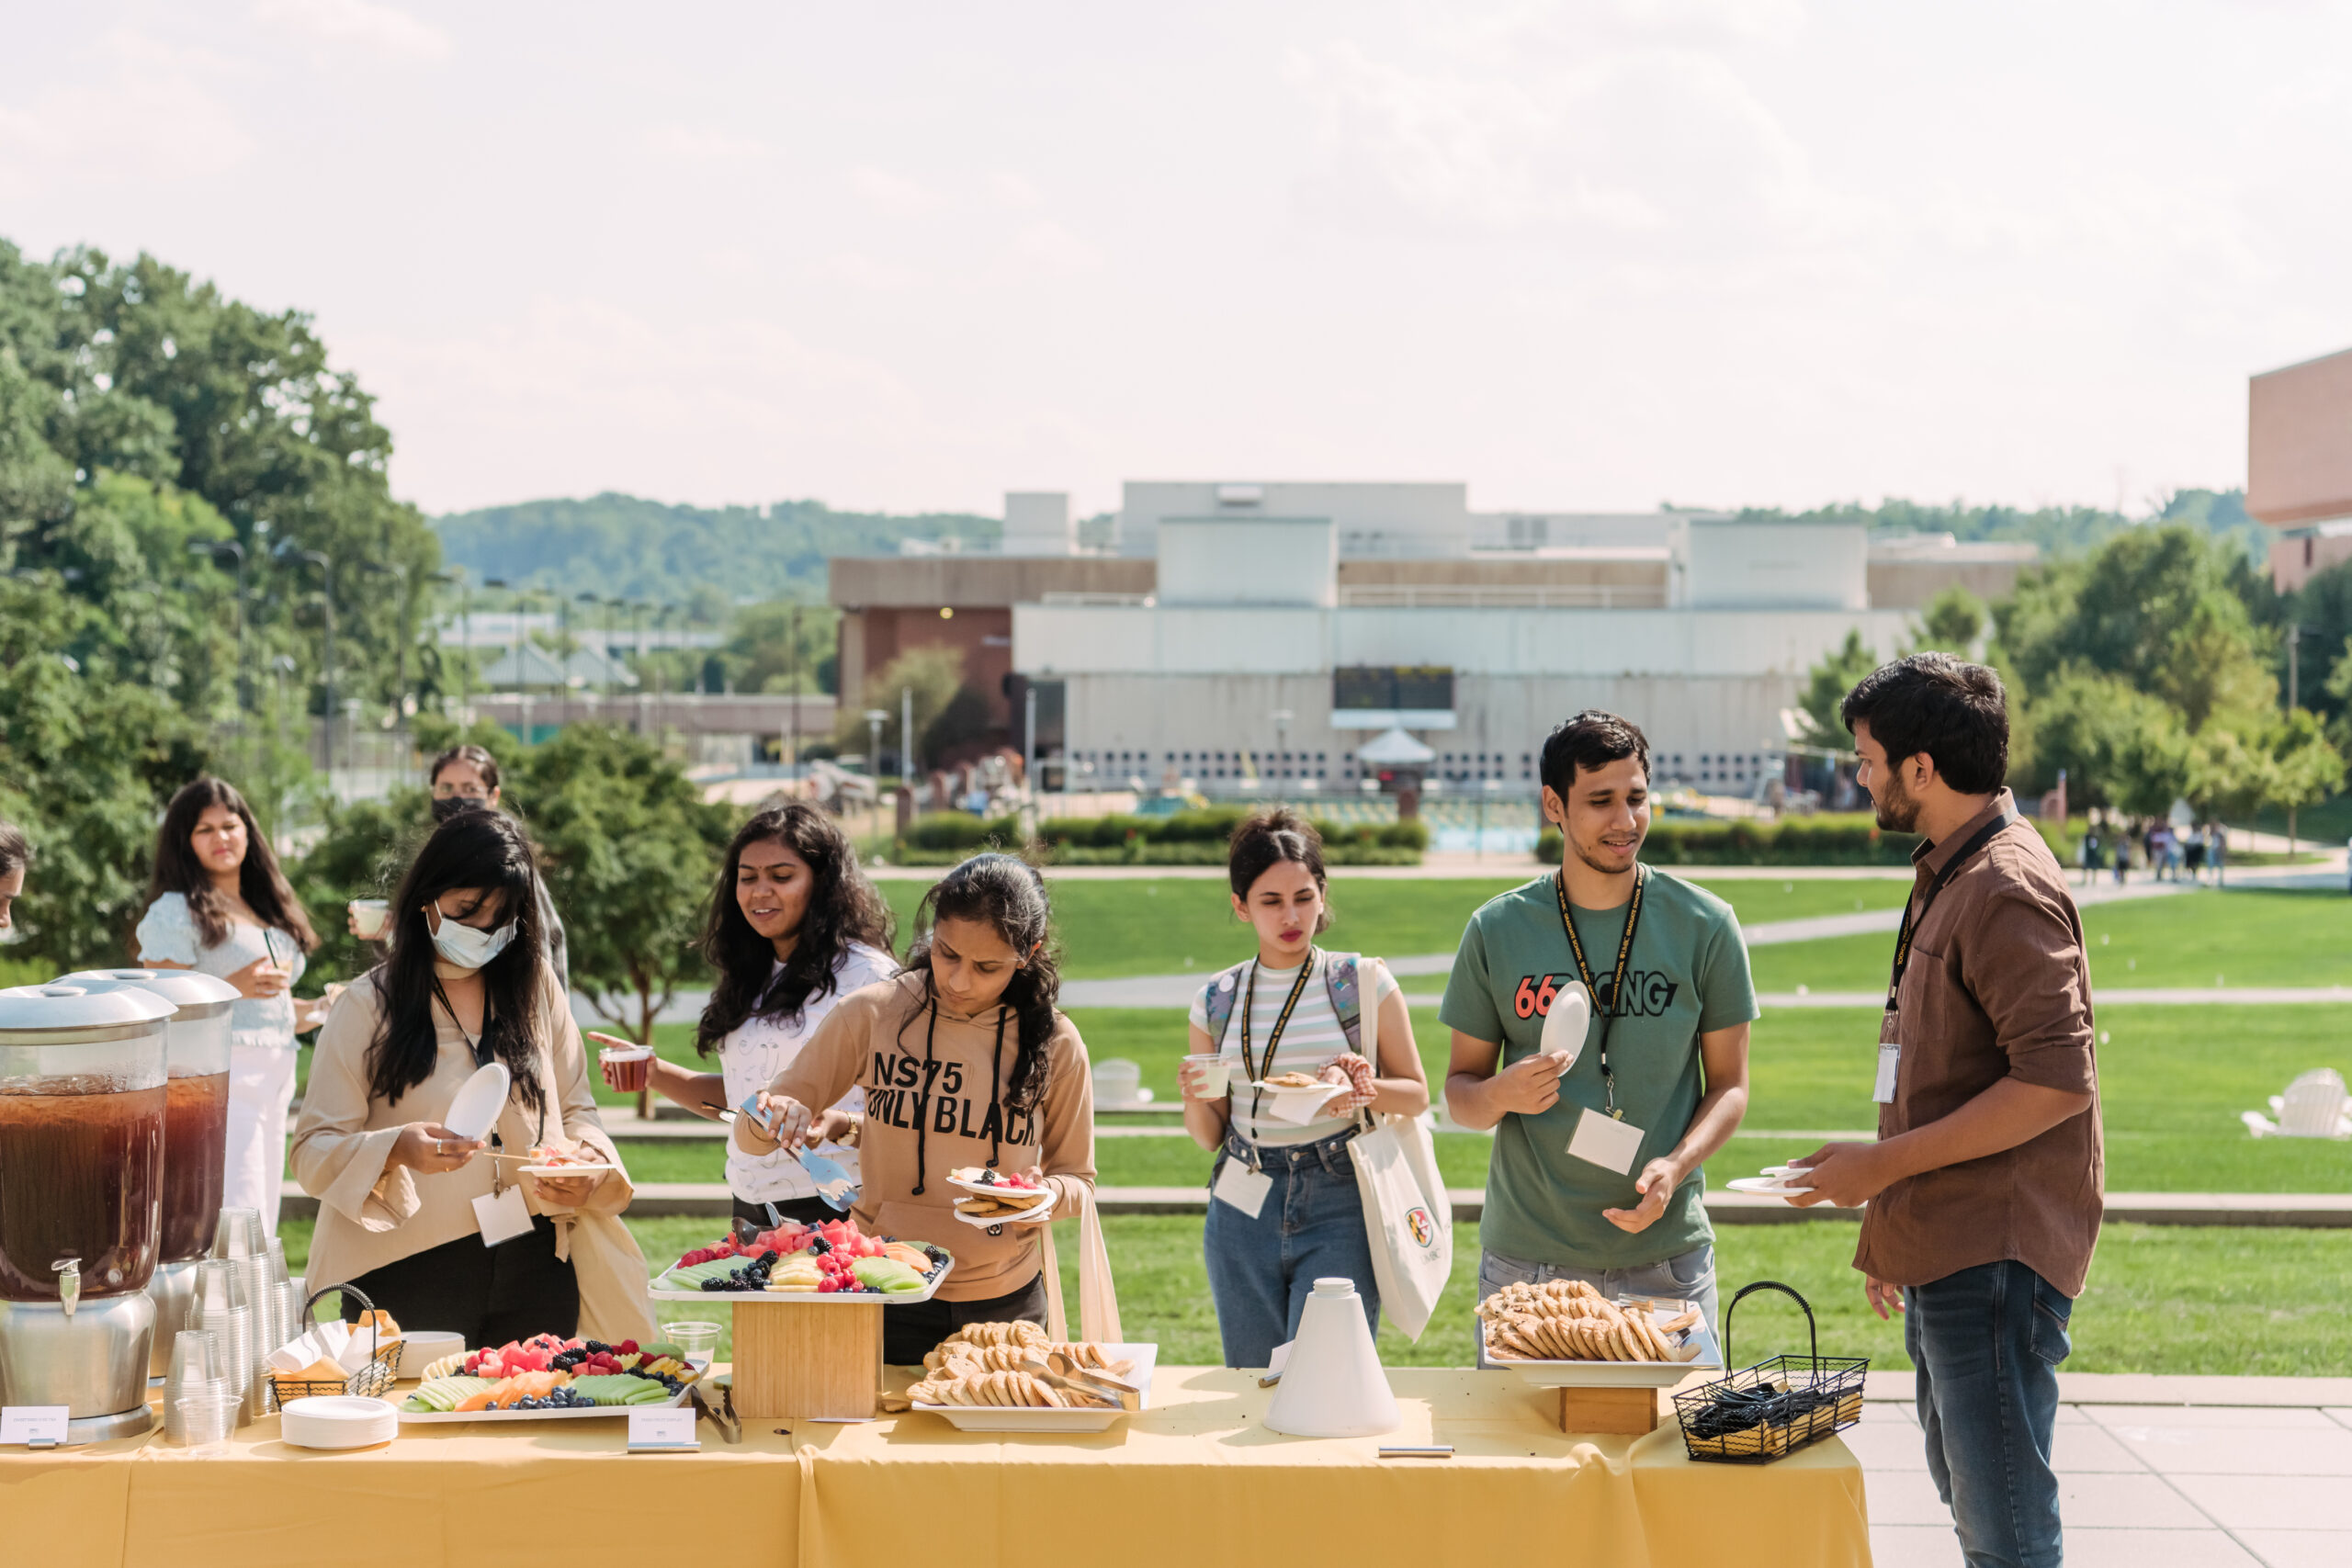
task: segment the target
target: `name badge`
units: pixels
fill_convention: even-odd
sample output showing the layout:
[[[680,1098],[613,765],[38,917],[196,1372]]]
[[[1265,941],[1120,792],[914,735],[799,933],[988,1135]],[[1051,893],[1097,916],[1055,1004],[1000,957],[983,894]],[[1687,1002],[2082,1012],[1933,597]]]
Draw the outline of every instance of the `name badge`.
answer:
[[[1895,1099],[1901,1049],[1899,1043],[1887,1041],[1878,1047],[1876,1075],[1873,1091],[1873,1101],[1882,1104],[1892,1104]]]
[[[1630,1174],[1640,1154],[1645,1130],[1587,1107],[1566,1151],[1569,1156],[1621,1174]]]
[[[22,1445],[31,1449],[48,1449],[64,1445],[68,1439],[69,1405],[11,1405],[0,1410],[0,1446]]]
[[[1238,1159],[1228,1159],[1214,1184],[1213,1194],[1216,1201],[1227,1204],[1253,1221],[1258,1217],[1272,1185],[1271,1177],[1260,1171],[1253,1170]]]
[[[529,1232],[534,1224],[520,1186],[511,1186],[497,1193],[480,1195],[471,1201],[484,1245],[492,1247]]]

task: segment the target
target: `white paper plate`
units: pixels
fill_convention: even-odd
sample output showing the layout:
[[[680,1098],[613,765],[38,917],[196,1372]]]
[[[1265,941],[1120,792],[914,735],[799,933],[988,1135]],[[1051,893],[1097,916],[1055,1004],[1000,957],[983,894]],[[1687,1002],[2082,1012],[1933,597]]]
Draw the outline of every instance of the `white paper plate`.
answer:
[[[425,1366],[450,1355],[463,1352],[466,1348],[462,1335],[444,1331],[422,1330],[409,1332],[404,1335],[397,1376],[402,1379],[415,1380]]]
[[[686,1402],[693,1385],[689,1383],[670,1399],[647,1404],[526,1410],[519,1409],[414,1413],[398,1409],[398,1419],[403,1424],[509,1423],[547,1420],[624,1417],[630,1409],[655,1409],[675,1407]]]
[[[596,1162],[564,1165],[525,1165],[518,1168],[522,1173],[542,1178],[566,1179],[571,1177],[607,1174],[617,1171],[620,1168],[609,1162]]]
[[[953,1257],[930,1278],[923,1292],[891,1295],[870,1292],[775,1292],[676,1291],[661,1289],[659,1276],[649,1293],[651,1300],[698,1303],[707,1305],[812,1304],[836,1306],[907,1304],[930,1300],[956,1267]]]
[[[1102,1432],[1133,1412],[1118,1409],[1068,1409],[914,1404],[913,1412],[941,1416],[964,1431],[1054,1434]],[[1104,1344],[1103,1348],[1113,1359],[1132,1360],[1134,1365],[1125,1380],[1142,1390],[1142,1409],[1150,1409],[1150,1381],[1156,1366],[1157,1344]]]
[[[948,1178],[949,1184],[974,1194],[999,1196],[1016,1196],[1025,1193],[1035,1196],[1046,1195],[1046,1190],[1012,1188],[1001,1184],[988,1184]]]
[[[1002,1225],[1035,1223],[1031,1217],[1036,1215],[1041,1208],[1050,1213],[1057,1196],[1048,1190],[1039,1195],[1041,1201],[1015,1213],[977,1217],[968,1215],[959,1209],[953,1211],[956,1218],[960,1222],[984,1230]],[[990,1195],[1003,1196],[1001,1190],[995,1190]]]
[[[1807,1195],[1813,1190],[1809,1188],[1786,1186],[1781,1178],[1771,1176],[1730,1179],[1724,1185],[1731,1191],[1755,1195],[1776,1196]]]
[[[484,1139],[494,1125],[508,1096],[512,1077],[504,1064],[493,1061],[481,1066],[458,1089],[441,1121],[443,1125],[458,1137],[472,1140]]]
[[[280,1415],[280,1436],[284,1441],[300,1448],[329,1450],[365,1448],[390,1441],[397,1436],[399,1423],[397,1408],[379,1398],[349,1396],[300,1397],[287,1404]]]

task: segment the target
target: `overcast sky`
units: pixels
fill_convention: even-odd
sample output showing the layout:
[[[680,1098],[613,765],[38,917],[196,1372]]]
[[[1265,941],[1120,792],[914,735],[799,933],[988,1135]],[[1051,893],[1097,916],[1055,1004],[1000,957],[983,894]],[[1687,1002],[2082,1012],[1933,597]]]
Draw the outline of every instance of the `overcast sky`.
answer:
[[[1115,506],[1122,478],[1466,479],[1478,509],[1815,503],[1856,497],[2145,505],[2166,487],[2242,483],[2246,375],[2352,344],[2352,4],[2313,0],[1985,0],[1962,7],[1822,0],[1597,0],[1585,4],[979,4],[626,6],[295,0],[32,6],[18,0],[0,92],[0,233],[39,255],[74,243],[155,254],[259,306],[312,310],[339,364],[358,371],[396,436],[395,490],[432,511],[612,489],[705,504],[815,496],[844,508],[995,510],[1004,489],[1068,489],[1082,513]]]

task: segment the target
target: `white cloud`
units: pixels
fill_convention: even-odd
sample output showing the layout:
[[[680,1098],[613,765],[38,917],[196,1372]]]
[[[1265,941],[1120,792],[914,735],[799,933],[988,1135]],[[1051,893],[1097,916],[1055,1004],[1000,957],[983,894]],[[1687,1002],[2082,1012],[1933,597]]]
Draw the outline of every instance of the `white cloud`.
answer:
[[[944,201],[933,189],[905,176],[873,165],[862,165],[851,171],[849,177],[851,187],[868,207],[890,218],[910,219],[926,216],[941,209]]]
[[[243,162],[256,146],[232,99],[218,89],[221,80],[241,74],[234,63],[205,50],[172,44],[136,29],[116,28],[103,36],[91,56],[96,70],[60,73],[17,107],[0,103],[0,196],[21,197],[43,190],[217,175]]]
[[[445,31],[398,8],[371,0],[257,0],[251,11],[255,19],[324,45],[355,48],[391,59],[422,62],[447,59],[452,52],[452,41]]]
[[[757,138],[742,136],[718,127],[671,125],[657,128],[647,137],[648,144],[661,155],[698,163],[718,163],[763,160],[775,156],[776,149]]]
[[[991,172],[987,180],[988,192],[996,201],[1006,207],[1023,209],[1039,208],[1045,204],[1044,194],[1031,182],[1015,172],[1001,169]]]

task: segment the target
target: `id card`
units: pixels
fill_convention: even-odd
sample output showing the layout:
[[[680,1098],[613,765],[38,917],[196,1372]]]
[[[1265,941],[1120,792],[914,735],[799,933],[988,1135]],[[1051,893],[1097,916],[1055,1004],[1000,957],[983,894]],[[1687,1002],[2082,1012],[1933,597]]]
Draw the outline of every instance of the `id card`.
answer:
[[[1213,1196],[1216,1201],[1226,1203],[1254,1221],[1259,1215],[1272,1185],[1271,1176],[1252,1169],[1239,1159],[1228,1159],[1214,1184]]]
[[[1620,1174],[1630,1174],[1640,1153],[1645,1131],[1630,1123],[1613,1118],[1600,1110],[1586,1108],[1566,1150],[1567,1155]]]
[[[1880,1104],[1892,1104],[1895,1100],[1901,1049],[1898,1043],[1885,1042],[1878,1046],[1876,1073],[1873,1090],[1873,1100]]]
[[[501,1192],[478,1196],[471,1201],[484,1245],[491,1247],[527,1233],[533,1228],[533,1221],[520,1186],[508,1186]]]

